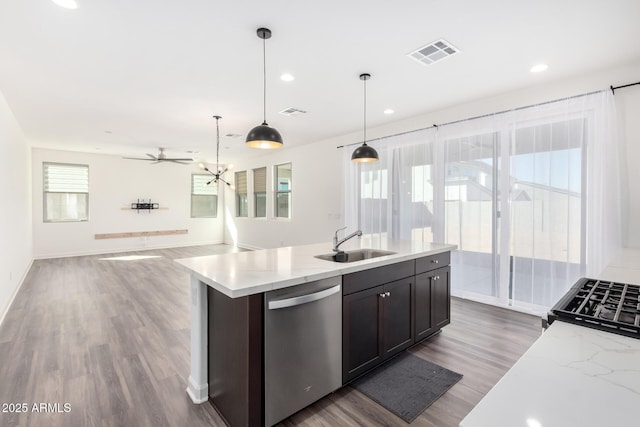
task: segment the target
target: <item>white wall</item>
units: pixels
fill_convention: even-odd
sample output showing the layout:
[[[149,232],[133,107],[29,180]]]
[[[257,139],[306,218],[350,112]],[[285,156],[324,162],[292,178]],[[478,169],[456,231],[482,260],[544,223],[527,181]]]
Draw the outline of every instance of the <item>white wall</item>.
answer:
[[[190,218],[190,197],[191,173],[201,172],[196,165],[184,165],[169,163],[151,164],[147,162],[123,159],[117,156],[50,150],[34,148],[32,152],[33,186],[33,246],[34,258],[43,258],[164,247],[216,243],[222,242],[222,215],[215,218]],[[43,162],[89,164],[89,222],[43,223],[42,167]],[[94,234],[167,230],[188,229],[188,234],[182,235],[123,238],[96,240]],[[158,202],[163,209],[137,212],[127,208],[139,198]]]
[[[235,218],[235,198],[232,190],[227,189],[225,196],[226,205],[225,242],[251,248],[266,248],[296,245],[314,242],[330,241],[334,231],[341,223],[342,178],[341,167],[341,151],[331,144],[314,144],[305,147],[279,150],[259,157],[250,159],[239,165],[235,165],[232,172],[248,170],[249,194],[252,194],[252,169],[267,166],[267,183],[273,183],[274,165],[292,162],[292,202],[290,219],[274,218],[274,194],[272,185],[267,187],[267,218],[250,218],[253,214],[253,200],[249,196],[249,218]]]
[[[8,307],[10,302],[29,269],[32,259],[31,191],[30,149],[24,136],[3,95],[0,92],[0,192],[2,199],[0,210],[0,322]]]
[[[238,244],[249,246],[266,247],[330,241],[334,230],[343,224],[339,216],[342,212],[342,153],[335,146],[361,141],[361,131],[300,147],[286,148],[286,129],[279,129],[285,138],[285,149],[268,153],[258,160],[253,159],[237,165],[236,170],[242,170],[289,161],[293,161],[293,219],[288,222],[242,218],[232,218],[237,228]],[[522,89],[424,114],[410,119],[391,123],[366,131],[371,139],[454,121],[604,89],[614,86],[637,82],[640,76],[640,61],[629,65],[576,77],[566,80],[553,81],[553,71],[538,75],[532,75],[532,86]],[[615,96],[621,123],[621,133],[625,147],[621,155],[621,169],[612,173],[621,173],[623,196],[623,237],[627,246],[640,248],[640,222],[633,219],[640,217],[640,170],[640,122],[640,86],[617,90]],[[228,210],[234,214],[233,197],[228,197]],[[224,237],[229,242],[233,241],[228,229]],[[352,151],[355,147],[350,147],[346,150]]]

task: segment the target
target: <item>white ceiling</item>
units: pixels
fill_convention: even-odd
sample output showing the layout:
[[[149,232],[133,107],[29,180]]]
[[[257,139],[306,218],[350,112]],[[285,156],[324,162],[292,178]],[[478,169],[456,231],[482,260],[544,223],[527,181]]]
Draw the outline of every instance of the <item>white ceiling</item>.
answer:
[[[255,33],[262,25],[274,31],[267,43],[267,121],[282,133],[287,148],[361,130],[363,115],[363,84],[357,76],[366,71],[373,75],[367,84],[368,124],[372,127],[456,104],[544,82],[636,61],[640,56],[640,0],[406,0],[402,1],[200,0],[78,0],[77,10],[66,10],[47,0],[0,1],[0,89],[33,146],[138,156],[166,147],[168,155],[182,157],[190,150],[197,151],[202,160],[215,160],[215,114],[221,115],[221,163],[256,154],[243,143],[248,130],[262,121],[262,42]],[[426,68],[405,55],[442,37],[462,52]],[[290,106],[309,111],[305,116],[287,117],[277,113]],[[545,73],[531,74],[528,69],[542,61],[550,66]],[[278,78],[284,71],[295,75],[295,81],[287,83]],[[397,111],[392,115],[383,115],[385,107]],[[242,134],[238,139],[223,136],[229,133]]]

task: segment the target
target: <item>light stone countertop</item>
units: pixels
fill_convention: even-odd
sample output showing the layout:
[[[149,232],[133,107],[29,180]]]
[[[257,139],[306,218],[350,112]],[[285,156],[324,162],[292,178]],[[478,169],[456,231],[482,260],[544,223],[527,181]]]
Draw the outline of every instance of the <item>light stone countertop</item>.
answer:
[[[455,245],[382,239],[377,236],[365,235],[359,238],[354,238],[341,245],[340,249],[346,251],[363,248],[380,249],[396,252],[396,254],[350,263],[340,263],[318,259],[313,256],[332,253],[332,246],[330,242],[325,243],[277,248],[226,254],[195,257],[174,260],[195,278],[232,298],[241,297],[337,276],[453,250]]]
[[[467,416],[460,423],[460,427],[567,427],[571,426],[590,427],[600,427],[609,425],[632,426],[640,425],[638,406],[640,402],[640,339],[632,338],[556,320]],[[624,249],[612,263],[599,275],[600,279],[640,284],[640,250]]]

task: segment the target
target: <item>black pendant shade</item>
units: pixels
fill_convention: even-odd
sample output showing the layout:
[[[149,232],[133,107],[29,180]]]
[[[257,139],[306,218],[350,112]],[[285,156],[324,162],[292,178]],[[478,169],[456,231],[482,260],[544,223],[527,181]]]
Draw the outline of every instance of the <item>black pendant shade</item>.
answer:
[[[266,149],[275,148],[279,148],[283,146],[283,142],[282,137],[276,129],[271,127],[266,122],[261,125],[259,125],[250,130],[246,139],[246,145],[253,148],[261,148]]]
[[[359,77],[364,83],[364,129],[363,144],[354,150],[352,154],[351,161],[362,163],[367,162],[374,162],[379,160],[379,157],[377,151],[366,143],[366,81],[370,79],[371,75],[367,73],[362,73]]]
[[[270,39],[272,32],[266,28],[259,28],[257,31],[257,36],[263,40],[263,123],[255,127],[247,134],[246,141],[246,145],[253,148],[268,149],[281,148],[283,145],[283,140],[281,135],[276,129],[269,126],[266,121],[266,39]]]
[[[355,162],[373,162],[379,160],[378,154],[376,150],[372,147],[364,143],[362,145],[355,149],[352,155],[351,160]]]

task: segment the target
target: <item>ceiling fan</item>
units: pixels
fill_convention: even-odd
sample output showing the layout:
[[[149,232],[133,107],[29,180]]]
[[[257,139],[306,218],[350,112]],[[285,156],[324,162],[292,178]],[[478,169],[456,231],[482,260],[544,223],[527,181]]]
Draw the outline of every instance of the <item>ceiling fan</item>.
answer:
[[[191,158],[171,158],[167,157],[164,151],[164,148],[159,148],[159,153],[157,156],[147,153],[145,154],[150,158],[141,158],[123,157],[123,159],[139,160],[150,161],[154,163],[166,162],[170,162],[182,164],[188,164],[194,160]]]

